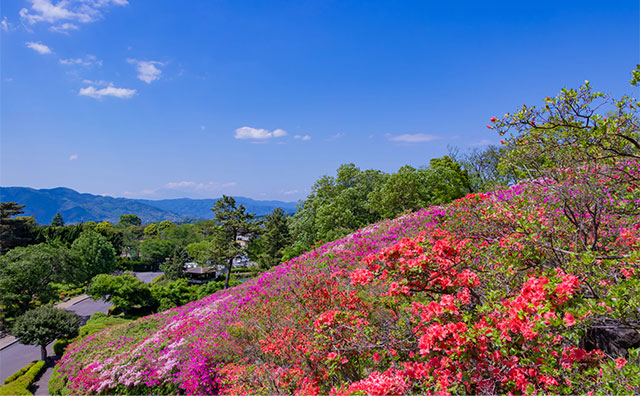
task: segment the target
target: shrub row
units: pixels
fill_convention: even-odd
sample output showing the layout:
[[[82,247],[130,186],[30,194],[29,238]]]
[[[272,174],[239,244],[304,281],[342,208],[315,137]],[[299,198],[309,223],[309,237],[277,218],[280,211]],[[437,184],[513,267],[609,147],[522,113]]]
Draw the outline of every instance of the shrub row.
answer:
[[[19,376],[20,377],[30,369],[37,361],[33,361],[26,366],[22,368],[7,378],[4,382],[5,385],[16,380]]]
[[[28,388],[36,381],[45,365],[45,361],[36,361],[38,362],[33,362],[10,377],[11,378],[15,378],[10,382],[0,387],[0,395],[32,395]],[[24,374],[15,375],[21,372]]]

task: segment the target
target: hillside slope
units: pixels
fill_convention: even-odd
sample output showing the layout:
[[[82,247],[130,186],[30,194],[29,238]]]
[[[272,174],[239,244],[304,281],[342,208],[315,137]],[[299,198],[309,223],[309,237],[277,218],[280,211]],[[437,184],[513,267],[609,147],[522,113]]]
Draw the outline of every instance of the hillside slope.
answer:
[[[428,208],[397,219],[376,224],[300,256],[240,286],[183,306],[105,331],[70,345],[59,365],[51,391],[79,393],[296,394],[476,394],[535,393],[576,394],[595,390],[605,393],[633,393],[640,384],[638,363],[629,356],[637,332],[629,326],[640,319],[638,310],[640,243],[637,190],[630,187],[630,178],[636,183],[640,174],[639,163],[628,163],[614,169],[601,169],[596,178],[576,170],[563,172],[563,181],[539,180],[486,194],[472,194],[447,206]],[[627,333],[627,344],[614,336]]]
[[[56,213],[60,212],[65,222],[69,224],[91,221],[109,221],[116,224],[122,214],[134,214],[141,218],[144,223],[156,222],[166,220],[177,222],[193,219],[208,219],[212,218],[211,208],[218,199],[180,199],[148,200],[119,198],[83,193],[67,188],[60,187],[51,189],[36,189],[24,187],[0,187],[0,202],[14,201],[24,205],[25,216],[34,216],[38,224],[49,224]],[[241,197],[236,197],[237,203],[245,205],[248,211],[260,217],[270,213],[277,207],[283,208],[288,215],[296,211],[296,203],[276,201],[262,201]]]
[[[36,221],[40,224],[49,224],[56,213],[60,212],[65,222],[69,224],[91,221],[109,221],[113,223],[117,223],[121,214],[137,214],[145,223],[164,220],[177,221],[184,220],[183,216],[142,203],[124,198],[116,198],[83,193],[67,188],[60,187],[51,189],[35,189],[24,187],[0,187],[0,200],[4,202],[14,201],[25,206],[24,211],[26,216],[34,216]]]

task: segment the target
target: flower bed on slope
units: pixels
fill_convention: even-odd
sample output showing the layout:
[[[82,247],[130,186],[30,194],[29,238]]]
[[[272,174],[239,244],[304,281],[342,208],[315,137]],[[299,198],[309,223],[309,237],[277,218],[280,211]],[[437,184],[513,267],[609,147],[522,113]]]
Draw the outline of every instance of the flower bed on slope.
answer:
[[[567,170],[562,183],[540,180],[487,194],[472,194],[445,207],[431,208],[366,228],[343,239],[331,242],[288,262],[240,286],[183,306],[96,334],[69,346],[57,370],[71,393],[305,394],[502,393],[580,393],[594,390],[606,393],[637,393],[640,375],[632,344],[613,349],[592,336],[606,323],[626,331],[638,323],[640,220],[637,214],[639,164],[631,162],[612,169]]]

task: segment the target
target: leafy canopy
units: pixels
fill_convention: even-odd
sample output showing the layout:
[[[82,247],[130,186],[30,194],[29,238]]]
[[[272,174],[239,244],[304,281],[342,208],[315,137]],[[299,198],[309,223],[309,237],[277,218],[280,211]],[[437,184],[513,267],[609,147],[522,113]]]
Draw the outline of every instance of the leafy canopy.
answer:
[[[77,336],[80,323],[80,319],[75,313],[71,313],[54,307],[50,305],[44,305],[27,312],[18,318],[13,328],[12,333],[21,343],[28,345],[39,345],[44,352],[46,346],[58,338],[71,338]]]

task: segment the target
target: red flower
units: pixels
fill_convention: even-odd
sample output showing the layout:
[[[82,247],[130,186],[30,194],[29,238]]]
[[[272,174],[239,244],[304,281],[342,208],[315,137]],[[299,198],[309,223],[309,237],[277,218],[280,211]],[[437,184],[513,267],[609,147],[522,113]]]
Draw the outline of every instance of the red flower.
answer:
[[[573,326],[575,323],[575,318],[573,314],[569,313],[565,313],[564,317],[564,321],[567,327]]]

